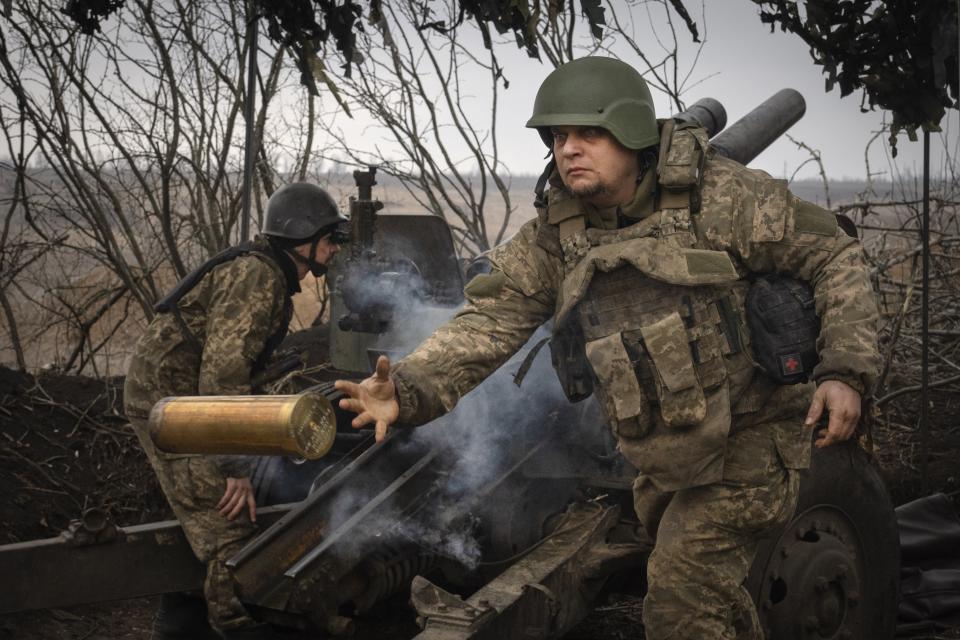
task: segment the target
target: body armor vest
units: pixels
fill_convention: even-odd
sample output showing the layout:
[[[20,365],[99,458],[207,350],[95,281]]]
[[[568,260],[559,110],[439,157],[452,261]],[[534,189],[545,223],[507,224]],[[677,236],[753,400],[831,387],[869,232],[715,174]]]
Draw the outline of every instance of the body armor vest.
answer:
[[[563,378],[578,357],[587,366],[606,417],[630,462],[668,491],[722,480],[724,449],[734,411],[730,404],[753,382],[754,372],[743,306],[749,284],[727,252],[699,249],[694,216],[701,206],[698,187],[707,143],[703,130],[688,128],[675,130],[667,122],[658,169],[659,204],[656,212],[631,226],[611,231],[585,228],[585,218],[572,199],[549,204],[548,221],[558,225],[566,272],[558,301],[556,325],[563,335],[552,353],[565,389],[584,392],[585,382]],[[623,447],[624,441],[643,439],[643,447]]]
[[[177,283],[172,290],[153,307],[156,313],[172,313],[187,343],[191,345],[198,354],[202,354],[202,347],[185,322],[179,308],[179,302],[209,273],[216,267],[239,257],[251,254],[260,256],[280,272],[288,291],[292,288],[289,277],[281,265],[272,248],[264,242],[252,242],[248,241],[226,249],[215,255],[199,266]],[[293,311],[291,295],[285,297],[282,319],[278,330],[268,338],[252,369],[254,374],[262,370],[266,365],[270,357],[286,336]]]

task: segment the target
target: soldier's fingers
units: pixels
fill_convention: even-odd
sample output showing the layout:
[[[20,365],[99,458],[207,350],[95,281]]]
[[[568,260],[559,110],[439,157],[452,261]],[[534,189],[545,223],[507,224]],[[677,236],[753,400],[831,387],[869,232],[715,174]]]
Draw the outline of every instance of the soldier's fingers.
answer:
[[[376,422],[375,431],[375,441],[378,442],[382,441],[386,436],[388,429],[388,425],[386,421],[380,420]]]
[[[220,515],[231,520],[232,516],[230,515],[238,504],[242,506],[242,496],[238,495],[235,492],[219,511]]]
[[[354,428],[360,428],[374,422],[374,418],[371,413],[367,411],[364,411],[352,420],[351,425]]]
[[[821,448],[829,446],[833,444],[837,441],[835,436],[826,428],[820,430],[817,435],[817,438],[815,442],[815,447]]]
[[[227,479],[227,485],[225,491],[223,495],[219,501],[216,507],[219,510],[224,508],[233,498],[236,491],[236,487],[232,479]]]
[[[390,361],[388,357],[382,354],[377,360],[375,372],[376,378],[380,381],[385,381],[389,380],[390,366]]]
[[[246,501],[249,511],[249,517],[251,522],[256,523],[256,502],[252,492],[248,492],[246,497]]]
[[[825,400],[824,395],[821,391],[821,388],[818,388],[811,402],[805,422],[805,426],[810,426],[816,423],[820,418],[824,408]]]
[[[362,400],[349,398],[343,398],[338,403],[340,408],[356,413],[361,413],[365,407]]]
[[[244,494],[239,494],[227,517],[230,520],[234,520],[242,511],[245,506],[245,498]]]
[[[360,386],[356,383],[344,380],[335,380],[335,389],[342,391],[352,397],[356,397],[359,393]]]
[[[831,433],[836,437],[837,441],[843,441],[849,439],[853,434],[856,426],[857,416],[853,415],[850,411],[841,408],[831,412],[830,417],[830,421],[828,427]]]

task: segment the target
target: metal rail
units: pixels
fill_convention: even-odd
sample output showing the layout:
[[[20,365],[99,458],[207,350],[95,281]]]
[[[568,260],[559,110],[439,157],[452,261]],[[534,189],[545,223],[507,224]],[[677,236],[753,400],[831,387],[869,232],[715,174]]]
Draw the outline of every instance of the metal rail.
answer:
[[[193,554],[178,521],[172,520],[127,527],[117,527],[97,515],[98,523],[89,511],[84,520],[75,521],[69,530],[57,537],[0,546],[0,575],[8,577],[8,583],[0,592],[0,614],[16,611],[62,607],[198,589],[202,588],[206,570]],[[278,505],[258,509],[258,521],[265,524],[273,523],[289,510],[292,505]]]

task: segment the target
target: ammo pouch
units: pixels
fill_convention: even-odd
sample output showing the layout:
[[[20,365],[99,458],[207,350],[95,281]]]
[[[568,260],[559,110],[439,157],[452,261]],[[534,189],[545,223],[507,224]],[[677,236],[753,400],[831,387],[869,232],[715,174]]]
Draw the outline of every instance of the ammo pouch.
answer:
[[[675,428],[695,425],[703,421],[706,416],[706,401],[703,387],[697,373],[684,321],[676,311],[656,322],[640,328],[643,339],[643,345],[654,365],[656,391],[662,417],[666,426]]]
[[[583,357],[584,351],[584,339],[581,327],[576,323],[570,322],[557,332],[549,342],[552,363],[565,395],[571,403],[579,402],[587,398],[592,394],[594,389],[593,382],[589,368]]]
[[[766,275],[757,279],[750,287],[745,302],[747,321],[751,336],[754,359],[775,382],[785,385],[807,382],[812,371],[820,360],[815,346],[820,330],[820,320],[816,313],[812,288],[805,282],[777,275]]]

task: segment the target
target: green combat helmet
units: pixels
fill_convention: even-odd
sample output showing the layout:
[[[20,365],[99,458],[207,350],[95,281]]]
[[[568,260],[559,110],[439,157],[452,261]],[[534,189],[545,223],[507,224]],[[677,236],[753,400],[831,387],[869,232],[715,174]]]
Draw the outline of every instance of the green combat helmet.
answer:
[[[591,56],[575,60],[556,69],[544,80],[535,98],[533,114],[525,126],[537,129],[547,146],[553,147],[549,127],[577,125],[602,127],[608,131],[626,148],[638,150],[657,144],[659,136],[651,94],[642,76],[630,65],[614,58]]]

